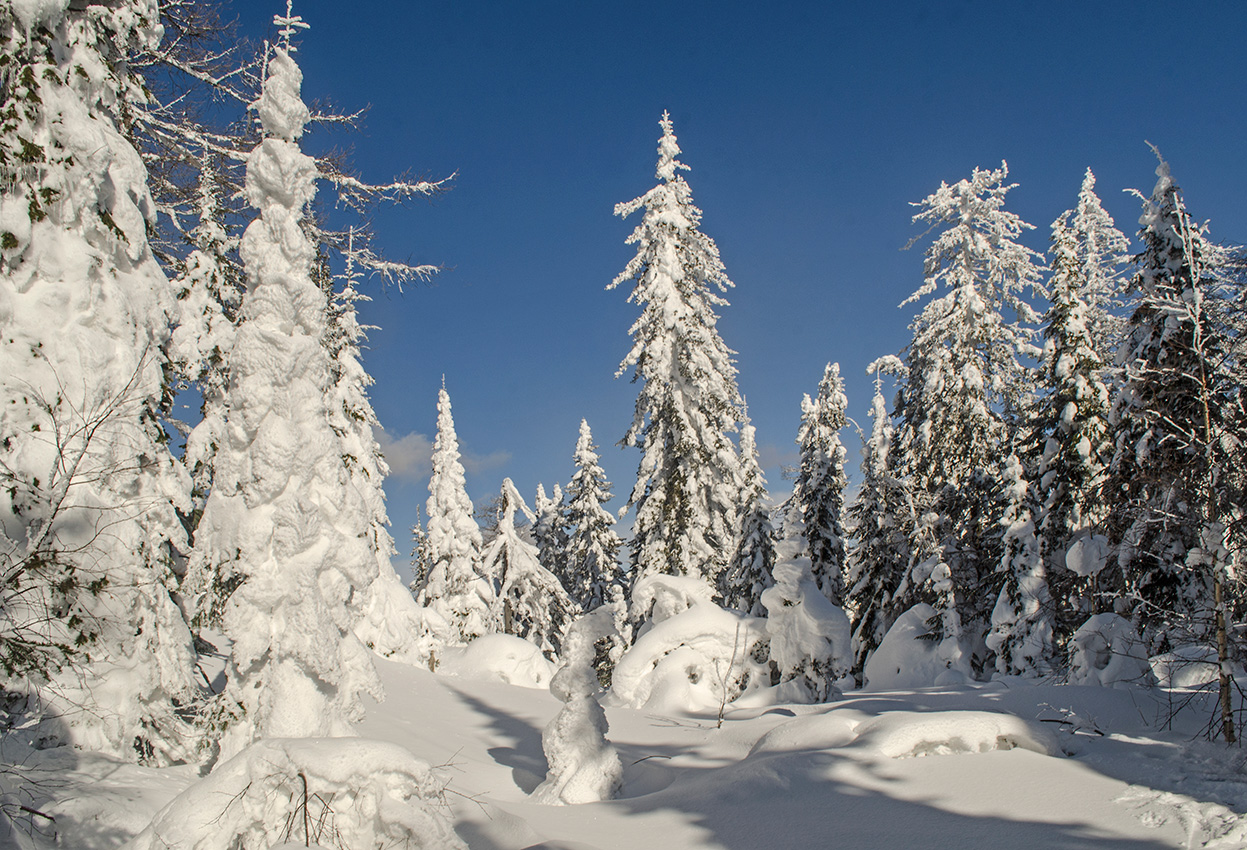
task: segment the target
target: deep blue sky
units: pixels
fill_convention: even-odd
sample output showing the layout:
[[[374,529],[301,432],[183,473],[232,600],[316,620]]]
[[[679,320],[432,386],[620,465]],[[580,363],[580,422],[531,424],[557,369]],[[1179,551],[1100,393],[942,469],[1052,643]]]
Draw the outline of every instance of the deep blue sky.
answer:
[[[474,501],[484,501],[510,476],[529,500],[537,484],[568,481],[579,419],[588,418],[621,504],[634,479],[639,452],[615,447],[629,422],[637,388],[615,374],[637,312],[621,289],[603,291],[634,253],[624,242],[636,222],[612,217],[613,206],[654,186],[659,115],[670,109],[705,232],[716,240],[735,288],[721,314],[720,333],[734,351],[774,494],[788,490],[779,465],[792,462],[801,394],[815,391],[825,363],[838,360],[847,379],[851,415],[868,428],[868,361],[903,348],[915,307],[896,306],[921,284],[922,247],[900,250],[917,232],[909,204],[973,171],[1008,161],[1014,189],[1007,207],[1035,226],[1026,242],[1045,251],[1051,221],[1073,204],[1086,166],[1095,170],[1100,196],[1127,236],[1137,231],[1138,203],[1123,188],[1152,189],[1155,161],[1145,139],[1161,148],[1198,219],[1210,219],[1214,239],[1246,241],[1247,50],[1247,3],[1006,3],[658,2],[408,2],[296,0],[295,9],[311,26],[298,43],[306,100],[326,99],[347,110],[372,104],[361,134],[312,132],[305,147],[350,146],[359,171],[376,180],[407,171],[435,178],[458,172],[452,191],[436,200],[376,215],[379,245],[394,257],[445,266],[433,285],[374,294],[363,318],[375,325],[365,363],[377,381],[372,396],[396,468],[387,488],[395,536],[405,556],[415,507],[427,497],[427,444],[434,434],[436,393],[445,375]],[[263,39],[278,5],[247,1],[233,6],[246,34]],[[843,434],[855,469],[859,442]]]

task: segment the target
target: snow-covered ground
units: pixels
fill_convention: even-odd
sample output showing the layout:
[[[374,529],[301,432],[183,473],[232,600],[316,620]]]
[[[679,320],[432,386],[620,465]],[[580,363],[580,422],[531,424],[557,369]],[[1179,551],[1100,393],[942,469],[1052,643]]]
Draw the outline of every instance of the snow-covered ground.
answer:
[[[1008,680],[985,684],[872,693],[850,692],[834,703],[811,706],[770,704],[768,690],[750,692],[718,723],[717,712],[671,716],[608,705],[609,735],[623,763],[623,793],[614,801],[557,807],[534,803],[529,796],[546,775],[541,732],[563,706],[545,687],[524,687],[549,675],[536,667],[512,672],[510,684],[491,674],[487,663],[464,664],[454,677],[383,661],[378,663],[389,698],[370,709],[359,735],[400,745],[432,765],[457,833],[473,850],[635,850],[639,848],[727,848],[733,850],[821,847],[850,848],[930,847],[977,848],[1247,848],[1247,753],[1199,738],[1206,708],[1187,707],[1173,716],[1175,696],[1163,689],[1055,686]],[[145,769],[89,753],[55,749],[26,754],[24,771],[40,785],[34,807],[54,817],[62,848],[118,848],[146,825],[162,806],[196,779],[193,768]]]

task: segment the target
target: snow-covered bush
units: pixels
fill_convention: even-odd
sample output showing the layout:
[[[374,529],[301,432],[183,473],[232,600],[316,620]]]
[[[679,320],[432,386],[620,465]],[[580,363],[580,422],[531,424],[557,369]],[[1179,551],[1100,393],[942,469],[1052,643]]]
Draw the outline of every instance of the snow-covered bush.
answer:
[[[564,645],[564,666],[555,674],[550,686],[550,691],[566,705],[543,732],[542,743],[549,767],[546,780],[532,794],[537,801],[553,805],[596,802],[613,798],[621,786],[622,768],[616,750],[605,738],[609,726],[597,696],[600,689],[596,673],[593,667],[596,641],[614,631],[613,614],[609,607],[603,606],[575,621],[569,629]]]
[[[865,666],[865,687],[875,691],[930,686],[936,684],[948,669],[939,653],[939,643],[931,633],[930,622],[938,616],[936,610],[929,604],[919,603],[900,616],[889,630]]]
[[[297,845],[354,848],[393,847],[457,850],[466,847],[455,834],[441,802],[441,784],[431,775],[428,765],[397,744],[363,739],[273,739],[256,742],[175,797],[130,844],[126,850],[265,850],[291,842]]]
[[[631,616],[634,621],[655,625],[687,610],[695,605],[712,602],[715,590],[704,580],[697,577],[655,573],[641,578],[634,584],[631,595]]]
[[[791,501],[784,524],[784,538],[778,546],[778,561],[773,571],[774,584],[762,593],[761,601],[767,612],[765,627],[770,639],[770,660],[780,675],[780,698],[792,702],[823,702],[836,696],[835,680],[845,675],[852,663],[850,622],[844,611],[830,602],[816,581],[806,552],[800,505]]]
[[[1070,641],[1070,660],[1069,683],[1077,685],[1096,685],[1108,687],[1123,687],[1129,685],[1152,685],[1155,681],[1144,644],[1130,622],[1114,613],[1103,613],[1092,616],[1075,632]]]
[[[464,678],[499,681],[521,687],[547,688],[556,669],[544,656],[539,647],[520,637],[502,634],[480,636],[464,647],[446,646],[438,671],[446,674]]]
[[[700,580],[654,574],[645,581],[643,598],[653,591],[649,606],[643,603],[640,610],[664,611],[663,619],[656,618],[617,663],[613,671],[611,695],[621,704],[669,713],[714,709],[737,698],[742,692],[770,684],[769,670],[754,658],[758,644],[765,640],[765,621],[721,608],[701,596],[700,584],[709,595],[709,586]],[[681,599],[688,603],[682,610],[677,607]],[[638,599],[634,594],[633,611],[637,610]],[[677,590],[688,591],[688,595],[680,595]]]

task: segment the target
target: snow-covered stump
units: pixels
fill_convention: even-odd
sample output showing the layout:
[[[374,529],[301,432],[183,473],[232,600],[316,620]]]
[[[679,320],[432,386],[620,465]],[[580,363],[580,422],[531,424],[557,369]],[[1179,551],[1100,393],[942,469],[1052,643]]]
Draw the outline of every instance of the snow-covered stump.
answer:
[[[467,850],[455,834],[441,798],[442,785],[433,777],[427,764],[394,743],[357,739],[268,739],[252,745],[174,798],[159,812],[150,825],[127,845],[125,850],[266,850],[287,845],[359,848],[402,847],[414,850]]]
[[[1145,645],[1131,622],[1114,613],[1104,613],[1091,616],[1071,637],[1069,646],[1070,658],[1069,685],[1095,685],[1118,688],[1133,685],[1154,685],[1155,681]]]
[[[555,675],[550,686],[550,691],[566,705],[543,732],[542,743],[549,767],[546,780],[532,792],[536,801],[550,805],[596,802],[615,798],[621,786],[622,767],[615,749],[606,739],[608,726],[604,711],[597,700],[599,685],[594,665],[596,641],[614,631],[613,610],[605,606],[578,618],[570,628],[564,643],[564,665]]]

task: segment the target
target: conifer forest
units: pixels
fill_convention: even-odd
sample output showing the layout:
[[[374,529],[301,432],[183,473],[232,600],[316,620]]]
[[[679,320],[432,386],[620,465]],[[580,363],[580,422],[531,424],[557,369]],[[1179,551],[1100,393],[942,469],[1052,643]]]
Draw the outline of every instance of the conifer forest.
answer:
[[[903,346],[863,352],[867,384],[856,361],[829,362],[792,407],[794,432],[764,435],[740,385],[749,361],[725,339],[733,292],[732,249],[694,199],[699,151],[681,149],[681,111],[652,92],[654,125],[613,129],[656,145],[653,174],[616,168],[634,196],[602,212],[626,253],[611,277],[576,284],[627,313],[601,384],[634,400],[630,416],[608,422],[586,403],[559,465],[530,493],[500,473],[485,500],[468,495],[483,474],[456,429],[453,370],[432,397],[407,399],[437,418],[421,473],[419,508],[399,516],[385,488],[398,451],[379,418],[368,336],[421,333],[420,326],[373,324],[370,301],[419,301],[459,258],[404,259],[374,225],[382,211],[419,202],[427,219],[473,179],[470,172],[423,175],[416,151],[407,170],[381,179],[317,137],[361,125],[369,92],[310,92],[304,78],[307,32],[336,26],[288,0],[273,3],[267,36],[253,40],[211,0],[0,0],[0,795],[0,846],[213,850],[405,848],[496,850],[862,847],[1247,848],[1247,574],[1247,248],[1215,230],[1181,189],[1182,164],[1156,145],[1132,195],[1099,185],[1091,167],[1070,175],[1068,201],[1032,224],[1012,209],[1015,173],[1000,160],[924,183],[894,215],[910,227],[908,297],[885,321],[908,328]],[[466,325],[488,292],[446,288],[457,312],[423,320]],[[770,473],[774,445],[792,446],[783,475]],[[535,405],[557,376],[531,377]],[[830,268],[821,286],[852,288]],[[498,424],[522,415],[498,403]]]

